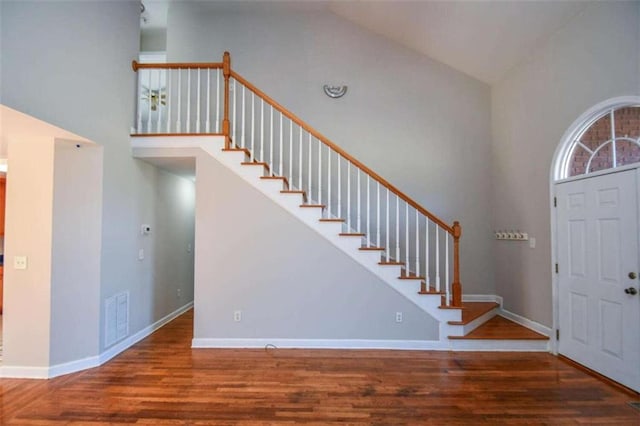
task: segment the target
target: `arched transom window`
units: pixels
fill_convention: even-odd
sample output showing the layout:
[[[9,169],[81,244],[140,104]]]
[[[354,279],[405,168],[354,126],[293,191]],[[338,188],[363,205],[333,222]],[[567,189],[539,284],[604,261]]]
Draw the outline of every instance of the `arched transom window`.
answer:
[[[611,108],[597,115],[583,125],[581,129],[574,133],[575,137],[571,142],[562,173],[563,177],[571,177],[627,165],[640,162],[640,105],[628,105],[615,108]]]

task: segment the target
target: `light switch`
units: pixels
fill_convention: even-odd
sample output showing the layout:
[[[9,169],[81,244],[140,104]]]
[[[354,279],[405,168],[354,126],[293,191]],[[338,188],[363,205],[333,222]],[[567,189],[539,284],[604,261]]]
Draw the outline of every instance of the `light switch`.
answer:
[[[533,249],[534,248],[536,247],[536,238],[534,237],[530,237],[529,240],[529,247]]]
[[[138,258],[140,260],[144,260],[145,255],[144,254],[144,249],[139,249]]]
[[[27,269],[27,256],[14,256],[14,269],[18,269],[23,270]]]

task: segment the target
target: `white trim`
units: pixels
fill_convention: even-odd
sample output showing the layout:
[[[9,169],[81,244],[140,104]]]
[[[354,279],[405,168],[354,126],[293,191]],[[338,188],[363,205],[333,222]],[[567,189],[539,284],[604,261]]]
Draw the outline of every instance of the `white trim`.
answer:
[[[277,348],[331,349],[383,349],[406,350],[449,350],[448,342],[436,341],[402,340],[381,340],[347,339],[308,339],[256,338],[194,338],[192,341],[192,348],[265,348],[269,345],[273,345]]]
[[[629,106],[635,106],[640,105],[640,96],[622,96],[609,99],[601,102],[590,108],[578,117],[568,128],[562,137],[553,157],[551,172],[551,182],[555,182],[561,179],[564,179],[563,175],[568,157],[574,146],[574,142],[580,134],[598,118],[599,118],[609,110]]]
[[[48,379],[92,368],[98,367],[124,351],[182,314],[193,307],[193,302],[190,302],[152,324],[140,331],[103,352],[98,356],[94,356],[46,367],[12,366],[0,366],[0,378],[9,378]]]
[[[503,297],[496,295],[472,294],[463,294],[462,299],[463,302],[493,302],[497,303],[501,307],[503,304]]]
[[[108,361],[148,336],[180,315],[193,307],[193,301],[188,303],[169,314],[152,324],[101,353],[99,357],[99,364],[101,365]]]
[[[499,315],[500,315],[516,323],[534,331],[541,334],[545,335],[551,339],[552,334],[552,329],[548,327],[529,319],[519,315],[507,310],[501,308]]]
[[[49,367],[38,367],[16,366],[2,366],[0,369],[0,377],[5,378],[13,378],[36,379],[45,379],[49,378]]]
[[[86,358],[65,363],[51,366],[48,370],[48,378],[52,378],[63,375],[73,373],[84,370],[96,367],[100,365],[99,356],[93,356]]]
[[[451,350],[460,351],[479,351],[502,352],[550,352],[549,344],[551,340],[495,340],[473,339],[451,339]]]

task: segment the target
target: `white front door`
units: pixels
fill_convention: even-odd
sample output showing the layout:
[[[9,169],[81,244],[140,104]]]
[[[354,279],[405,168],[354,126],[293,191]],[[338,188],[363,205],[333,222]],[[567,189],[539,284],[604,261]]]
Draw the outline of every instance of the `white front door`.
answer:
[[[583,365],[635,390],[640,392],[640,316],[638,230],[638,199],[637,170],[629,170],[563,183],[556,185],[557,209],[557,218],[559,321],[559,352]]]

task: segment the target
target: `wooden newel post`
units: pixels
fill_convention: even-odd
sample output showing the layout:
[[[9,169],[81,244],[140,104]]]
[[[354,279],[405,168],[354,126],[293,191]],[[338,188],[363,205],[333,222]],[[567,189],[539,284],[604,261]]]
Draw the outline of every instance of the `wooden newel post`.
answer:
[[[230,52],[224,52],[223,59],[224,92],[224,108],[222,128],[222,132],[225,137],[225,149],[229,149],[231,144],[230,137],[229,105],[230,93],[229,79],[231,74],[231,67]]]
[[[460,281],[459,242],[462,232],[461,226],[458,221],[455,221],[453,225],[453,241],[454,245],[453,250],[453,272],[452,295],[452,306],[457,307],[462,307],[462,287]]]

